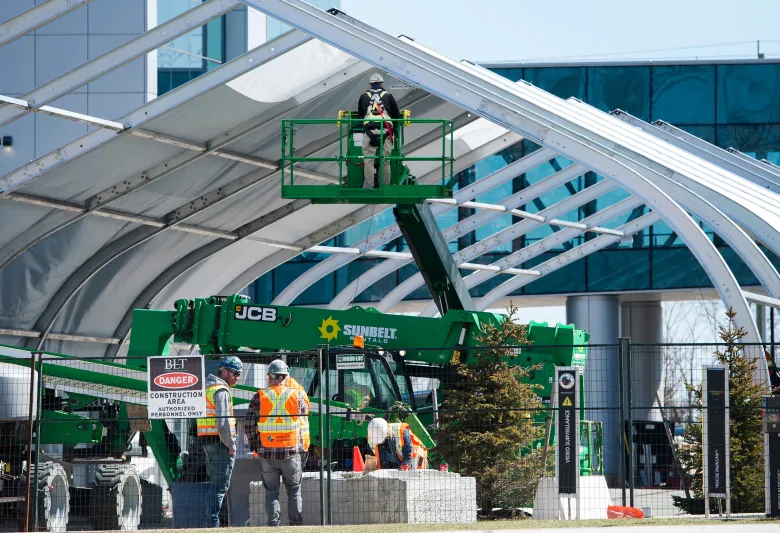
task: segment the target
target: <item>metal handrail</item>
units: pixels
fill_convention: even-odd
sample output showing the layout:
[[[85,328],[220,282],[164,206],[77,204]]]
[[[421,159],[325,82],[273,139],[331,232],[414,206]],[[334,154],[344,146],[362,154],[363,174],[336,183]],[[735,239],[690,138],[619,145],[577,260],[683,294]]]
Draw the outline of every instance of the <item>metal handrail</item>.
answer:
[[[374,156],[351,156],[345,154],[344,139],[354,132],[354,124],[364,124],[366,119],[346,117],[341,117],[333,119],[282,119],[282,156],[280,160],[280,166],[283,185],[294,186],[294,164],[301,162],[329,162],[338,163],[338,186],[344,189],[344,164],[361,164],[368,159],[377,159],[380,171],[379,191],[383,185],[381,178],[381,162],[386,159],[393,161],[434,161],[441,162],[442,173],[441,182],[443,186],[447,179],[447,163],[449,163],[449,173],[450,179],[454,172],[454,150],[453,121],[444,119],[414,119],[407,117],[396,119],[382,119],[382,122],[389,122],[397,124],[394,143],[403,142],[404,127],[414,124],[437,124],[441,126],[442,134],[442,156],[384,156],[379,149]],[[294,141],[296,125],[328,125],[333,124],[339,128],[339,152],[337,156],[299,157],[295,155]],[[380,146],[384,144],[385,128],[380,128]],[[449,135],[449,155],[447,155],[447,139]],[[285,177],[285,172],[289,173],[289,184]]]

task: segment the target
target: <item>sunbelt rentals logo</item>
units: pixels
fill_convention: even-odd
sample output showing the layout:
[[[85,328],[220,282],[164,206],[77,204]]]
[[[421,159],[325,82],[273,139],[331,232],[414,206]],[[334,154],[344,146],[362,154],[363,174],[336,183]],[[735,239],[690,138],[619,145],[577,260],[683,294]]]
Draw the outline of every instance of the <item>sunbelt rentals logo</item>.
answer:
[[[321,334],[321,338],[322,338],[329,342],[335,339],[338,335],[338,333],[341,329],[338,324],[338,320],[333,319],[333,317],[331,316],[326,319],[323,319],[320,327],[318,328]]]
[[[320,338],[324,339],[329,342],[336,339],[340,332],[351,340],[356,336],[362,336],[367,344],[386,344],[391,340],[398,340],[397,328],[393,328],[347,324],[340,326],[338,321],[331,316],[326,319],[323,319],[320,327],[318,328],[321,334]]]

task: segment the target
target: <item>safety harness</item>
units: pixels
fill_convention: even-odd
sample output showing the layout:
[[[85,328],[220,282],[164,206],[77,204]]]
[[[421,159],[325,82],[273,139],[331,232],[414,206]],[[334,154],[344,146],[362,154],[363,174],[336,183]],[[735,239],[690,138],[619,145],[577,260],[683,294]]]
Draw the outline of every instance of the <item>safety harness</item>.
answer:
[[[381,99],[387,93],[382,88],[367,90],[366,94],[370,99],[368,109],[364,121],[364,126],[365,132],[369,137],[371,146],[379,147],[381,135],[375,123],[383,119],[390,118],[383,108]],[[390,121],[383,120],[382,123],[387,132],[386,137],[393,143],[393,129]]]

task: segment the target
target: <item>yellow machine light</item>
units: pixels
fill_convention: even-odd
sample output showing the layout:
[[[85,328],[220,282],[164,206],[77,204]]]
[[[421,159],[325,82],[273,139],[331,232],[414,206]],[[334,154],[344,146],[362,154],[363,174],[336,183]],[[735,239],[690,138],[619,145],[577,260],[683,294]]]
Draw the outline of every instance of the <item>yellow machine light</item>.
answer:
[[[402,111],[402,116],[405,121],[404,124],[407,127],[411,125],[411,120],[410,122],[411,115],[411,111],[407,109],[406,109]]]
[[[339,110],[338,112],[338,116],[337,127],[341,127],[341,119],[346,119],[350,117],[350,111],[346,110]]]
[[[353,342],[353,346],[357,348],[364,348],[364,337],[359,335],[357,335],[356,337],[355,335]]]

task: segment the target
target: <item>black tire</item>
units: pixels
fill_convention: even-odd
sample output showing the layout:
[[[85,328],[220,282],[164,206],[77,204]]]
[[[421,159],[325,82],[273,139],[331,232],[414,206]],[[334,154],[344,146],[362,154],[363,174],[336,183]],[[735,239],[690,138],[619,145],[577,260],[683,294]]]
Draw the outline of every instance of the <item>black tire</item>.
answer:
[[[123,464],[103,464],[97,469],[91,499],[91,506],[93,515],[92,524],[95,530],[134,530],[138,528],[142,512],[142,491],[140,479],[133,465]]]
[[[37,495],[38,521],[38,529],[42,531],[61,532],[66,531],[69,518],[69,485],[67,476],[62,466],[58,463],[46,462],[38,465],[37,470],[38,484],[35,488],[36,468],[34,464],[30,470],[31,496],[34,503]],[[19,530],[22,531],[24,526],[24,516],[27,509],[27,503],[25,498],[17,503]],[[24,498],[26,494],[26,483],[27,471],[23,471],[18,487],[18,494]],[[33,529],[35,517],[35,505],[30,505],[29,530]]]

